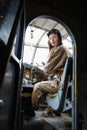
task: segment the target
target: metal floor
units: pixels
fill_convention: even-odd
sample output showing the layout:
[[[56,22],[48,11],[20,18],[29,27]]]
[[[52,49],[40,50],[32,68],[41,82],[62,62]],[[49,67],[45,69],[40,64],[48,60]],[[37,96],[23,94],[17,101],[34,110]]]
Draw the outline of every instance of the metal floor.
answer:
[[[24,120],[23,126],[23,130],[71,130],[72,118],[68,115],[70,114],[65,113],[61,113],[61,116],[57,116],[55,115],[52,117],[43,117],[42,114],[43,111],[35,111],[35,117],[31,118],[28,120]]]

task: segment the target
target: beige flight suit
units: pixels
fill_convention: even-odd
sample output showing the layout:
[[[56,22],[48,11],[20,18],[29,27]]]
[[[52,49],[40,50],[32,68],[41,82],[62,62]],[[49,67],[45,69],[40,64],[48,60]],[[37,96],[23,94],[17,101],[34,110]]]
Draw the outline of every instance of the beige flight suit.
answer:
[[[62,45],[55,47],[50,50],[48,58],[46,65],[45,63],[44,72],[48,75],[56,77],[54,78],[55,79],[50,81],[48,80],[49,81],[44,81],[36,83],[34,86],[32,96],[32,104],[34,108],[37,107],[43,97],[46,97],[47,94],[50,93],[52,94],[57,92],[58,90],[59,85],[61,78],[61,76],[63,72],[65,62],[67,57],[71,56],[70,52]]]

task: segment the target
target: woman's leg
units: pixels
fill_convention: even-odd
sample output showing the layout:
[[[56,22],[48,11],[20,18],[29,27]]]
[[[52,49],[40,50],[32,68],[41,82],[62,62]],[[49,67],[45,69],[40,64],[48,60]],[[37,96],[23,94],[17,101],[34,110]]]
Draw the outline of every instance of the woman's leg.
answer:
[[[33,89],[32,98],[32,104],[34,108],[37,107],[40,102],[40,100],[42,97],[47,95],[47,93],[52,93],[50,94],[56,93],[58,89],[58,85],[56,81],[44,81],[42,82],[36,83]]]

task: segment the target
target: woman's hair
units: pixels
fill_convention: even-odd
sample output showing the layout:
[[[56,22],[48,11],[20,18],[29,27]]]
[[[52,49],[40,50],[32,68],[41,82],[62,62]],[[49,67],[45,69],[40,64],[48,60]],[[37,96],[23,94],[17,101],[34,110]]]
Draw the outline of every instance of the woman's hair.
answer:
[[[62,45],[62,38],[61,34],[58,29],[54,29],[50,30],[47,34],[48,38],[49,38],[50,34],[56,34],[58,36],[59,40],[58,46],[61,45]],[[48,39],[48,43],[49,49],[50,51],[52,47],[53,47],[50,43]]]

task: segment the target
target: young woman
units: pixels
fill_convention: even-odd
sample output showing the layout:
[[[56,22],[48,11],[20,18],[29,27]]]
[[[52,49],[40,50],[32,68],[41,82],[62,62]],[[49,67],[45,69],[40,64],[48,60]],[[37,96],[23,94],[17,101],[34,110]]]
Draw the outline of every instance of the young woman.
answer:
[[[52,80],[44,81],[36,83],[33,89],[32,98],[32,104],[35,109],[39,104],[42,100],[44,96],[45,98],[48,93],[49,93],[53,94],[57,92],[59,88],[59,84],[61,80],[61,77],[63,72],[64,66],[66,59],[66,58],[71,56],[70,52],[62,45],[62,37],[60,33],[57,29],[53,29],[49,31],[47,35],[48,37],[48,42],[49,52],[48,59],[46,63],[44,68],[44,72],[49,76],[54,77]],[[49,116],[53,114],[53,112],[52,108],[48,107],[47,107],[43,113],[43,116]]]

